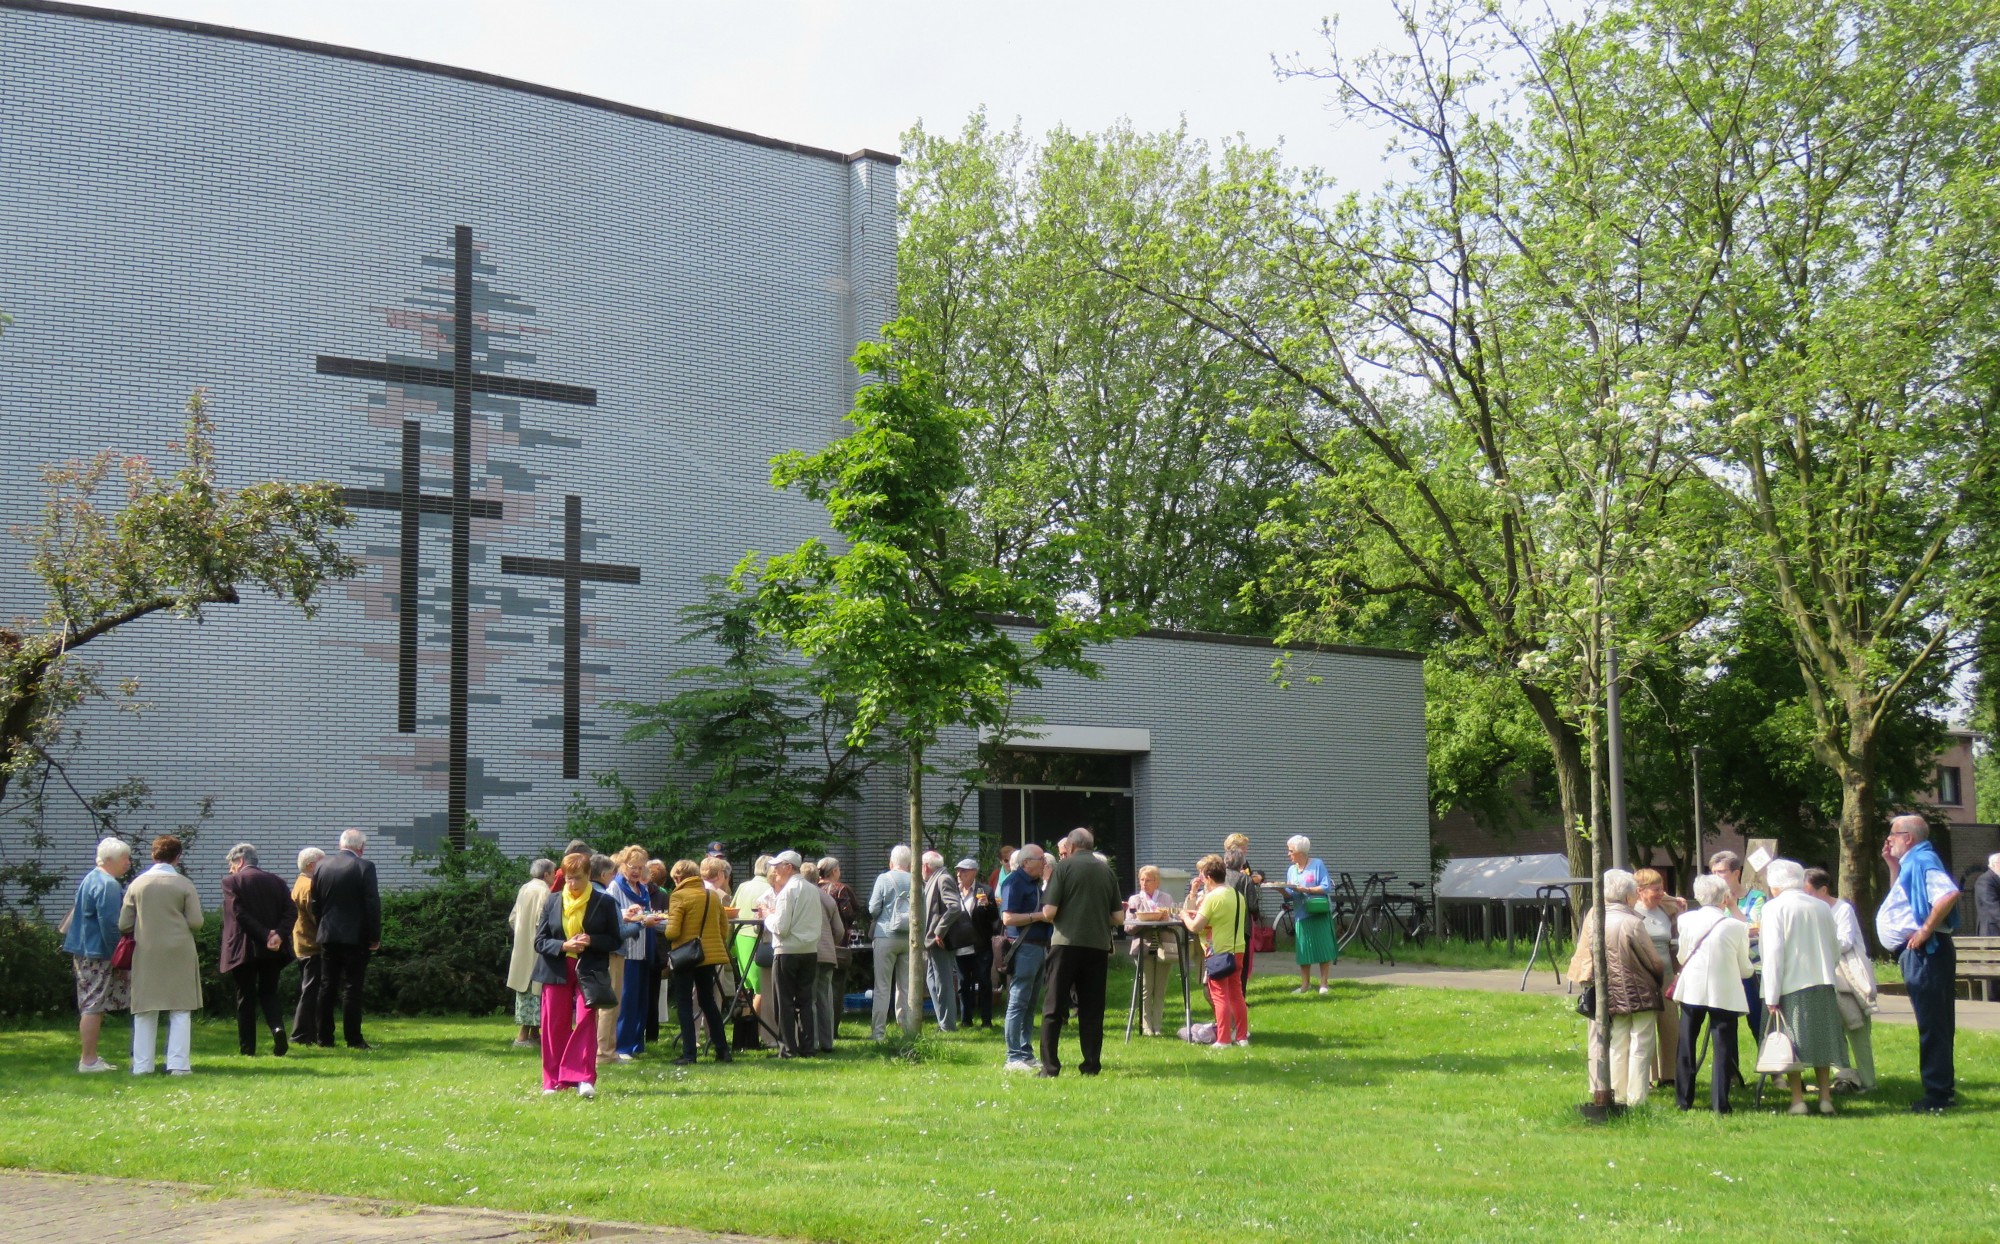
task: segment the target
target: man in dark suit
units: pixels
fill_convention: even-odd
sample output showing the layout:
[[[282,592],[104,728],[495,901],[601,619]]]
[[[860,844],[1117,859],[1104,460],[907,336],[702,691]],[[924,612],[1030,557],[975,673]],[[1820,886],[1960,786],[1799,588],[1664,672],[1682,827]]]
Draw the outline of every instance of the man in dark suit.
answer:
[[[1988,857],[1987,867],[1974,882],[1978,935],[1984,937],[2000,937],[2000,852]],[[1986,1001],[2000,1001],[2000,982],[1990,978],[1984,982]]]
[[[958,951],[961,1022],[969,1027],[973,1022],[976,1009],[982,1027],[993,1028],[993,947],[1000,931],[999,908],[992,889],[978,878],[977,862],[970,857],[959,861],[955,870],[961,909],[972,930],[972,945]]]
[[[297,914],[289,889],[282,880],[258,867],[258,854],[253,844],[239,843],[225,856],[230,871],[222,882],[222,919],[219,970],[233,979],[237,992],[237,1015],[240,1052],[247,1057],[257,1053],[256,1027],[259,1009],[272,1035],[273,1055],[282,1056],[288,1052],[288,1036],[280,1016],[277,993],[280,972],[293,957],[290,936]]]
[[[367,836],[357,828],[343,831],[338,852],[322,861],[313,876],[311,893],[323,958],[323,979],[319,1017],[319,1039],[323,1045],[332,1045],[333,1015],[336,996],[344,994],[342,1012],[344,1041],[350,1049],[370,1049],[362,1034],[362,999],[369,954],[380,946],[380,901],[375,866],[363,857]]]

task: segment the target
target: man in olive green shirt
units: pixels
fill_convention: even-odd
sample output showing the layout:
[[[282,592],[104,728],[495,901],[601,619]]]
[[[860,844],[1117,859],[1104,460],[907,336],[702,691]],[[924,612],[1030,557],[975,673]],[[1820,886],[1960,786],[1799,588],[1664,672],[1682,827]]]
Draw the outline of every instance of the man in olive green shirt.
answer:
[[[1076,998],[1079,1042],[1081,1050],[1080,1073],[1092,1077],[1100,1071],[1107,973],[1113,923],[1122,914],[1123,896],[1110,865],[1094,852],[1094,839],[1089,829],[1077,828],[1064,841],[1071,851],[1053,867],[1044,891],[1044,914],[1053,924],[1041,1037],[1041,1076],[1052,1078],[1060,1074],[1058,1042],[1067,1019],[1072,991]]]

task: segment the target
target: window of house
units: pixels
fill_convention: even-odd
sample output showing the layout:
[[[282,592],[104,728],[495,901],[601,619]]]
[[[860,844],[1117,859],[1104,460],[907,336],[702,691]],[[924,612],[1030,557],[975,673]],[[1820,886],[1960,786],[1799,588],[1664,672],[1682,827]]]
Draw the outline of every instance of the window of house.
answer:
[[[1937,781],[1938,801],[1941,806],[1961,806],[1963,802],[1961,782],[1961,769],[1956,766],[1940,766],[1937,771]]]

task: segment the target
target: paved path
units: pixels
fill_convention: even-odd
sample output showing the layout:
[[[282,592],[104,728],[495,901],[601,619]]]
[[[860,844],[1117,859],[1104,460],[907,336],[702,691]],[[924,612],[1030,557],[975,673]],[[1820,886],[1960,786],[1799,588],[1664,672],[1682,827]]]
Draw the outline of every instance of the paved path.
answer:
[[[1522,971],[1454,969],[1411,964],[1390,967],[1381,965],[1365,955],[1361,957],[1351,956],[1335,965],[1332,973],[1340,978],[1383,984],[1509,993],[1521,991]],[[1957,1004],[1957,1027],[1961,1030],[2000,1031],[2000,1003],[1974,1002],[1961,999]],[[1885,993],[1880,995],[1876,1022],[1915,1024],[1908,997]],[[1525,990],[1531,994],[1564,994],[1565,987],[1550,968],[1538,961]]]
[[[279,1193],[219,1193],[193,1185],[0,1171],[1,1240],[11,1244],[66,1244],[83,1239],[93,1244],[370,1244],[543,1244],[556,1240],[607,1239],[630,1244],[755,1244],[746,1237],[719,1236],[630,1225],[402,1205],[346,1198],[297,1196]]]

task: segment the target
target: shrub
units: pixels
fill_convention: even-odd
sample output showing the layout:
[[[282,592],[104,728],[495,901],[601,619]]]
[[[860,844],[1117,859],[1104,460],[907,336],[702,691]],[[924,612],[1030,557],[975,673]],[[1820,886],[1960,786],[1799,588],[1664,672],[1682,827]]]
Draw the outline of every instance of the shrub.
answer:
[[[23,1018],[43,1017],[75,1011],[74,980],[67,956],[61,951],[61,937],[52,926],[13,912],[0,912],[0,1016]]]

